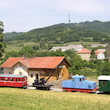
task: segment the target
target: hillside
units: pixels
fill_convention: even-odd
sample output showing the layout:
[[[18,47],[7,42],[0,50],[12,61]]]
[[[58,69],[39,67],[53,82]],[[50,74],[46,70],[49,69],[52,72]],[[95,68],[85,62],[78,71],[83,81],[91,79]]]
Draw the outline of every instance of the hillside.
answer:
[[[4,40],[6,40],[12,37],[18,36],[23,34],[23,32],[18,32],[20,33],[14,32],[10,32],[12,33],[5,33],[4,36]]]
[[[62,44],[60,43],[75,42],[85,41],[96,42],[102,42],[106,43],[110,41],[110,22],[92,21],[94,22],[85,21],[87,22],[75,23],[66,24],[64,23],[55,25],[43,28],[35,29],[28,31],[30,32],[22,33],[17,33],[17,35],[15,34],[9,35],[9,33],[4,36],[4,40],[7,41],[22,40],[35,42],[43,41],[47,41],[48,43],[48,41],[52,42],[53,40],[53,43],[58,43]]]

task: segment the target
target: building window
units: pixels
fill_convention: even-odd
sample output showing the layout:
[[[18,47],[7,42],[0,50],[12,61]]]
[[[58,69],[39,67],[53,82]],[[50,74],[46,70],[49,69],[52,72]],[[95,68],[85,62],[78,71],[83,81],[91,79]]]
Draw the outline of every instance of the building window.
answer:
[[[33,74],[29,75],[32,77],[30,78],[33,78]]]
[[[19,72],[20,75],[22,75],[22,72]]]
[[[12,74],[10,71],[9,74]]]

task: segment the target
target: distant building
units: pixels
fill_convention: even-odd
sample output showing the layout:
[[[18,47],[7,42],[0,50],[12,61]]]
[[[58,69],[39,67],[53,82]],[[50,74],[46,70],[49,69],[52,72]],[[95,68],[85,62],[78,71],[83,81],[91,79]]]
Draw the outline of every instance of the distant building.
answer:
[[[78,51],[82,50],[83,48],[83,46],[81,45],[70,45],[63,47],[64,46],[58,47],[52,47],[51,51],[55,51],[61,49],[61,51],[73,50]]]
[[[80,43],[80,45],[68,45],[68,47],[74,49],[75,51],[79,51],[83,49],[83,47]]]
[[[96,59],[101,60],[105,59],[105,54],[104,54],[106,51],[106,49],[98,49],[95,51]]]
[[[105,55],[101,52],[96,55],[96,56],[98,60],[102,60],[105,59]]]
[[[90,60],[91,51],[86,48],[84,48],[78,52],[78,56],[79,54],[83,60],[91,61]]]
[[[67,47],[52,47],[51,51],[55,51],[60,49],[61,51],[65,51],[70,49]]]
[[[90,46],[93,47],[100,47],[98,46],[106,47],[109,45],[107,44],[94,44]]]

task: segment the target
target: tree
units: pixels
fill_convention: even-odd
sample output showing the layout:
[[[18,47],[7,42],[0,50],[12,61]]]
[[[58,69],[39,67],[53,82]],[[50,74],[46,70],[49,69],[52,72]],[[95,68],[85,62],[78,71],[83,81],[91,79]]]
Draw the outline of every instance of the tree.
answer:
[[[110,75],[110,62],[106,62],[102,65],[101,66],[99,71],[100,73],[98,74],[105,75]]]
[[[0,60],[4,51],[4,47],[3,36],[4,35],[3,32],[3,22],[0,21]]]
[[[110,60],[110,43],[107,47],[106,56],[109,62]]]
[[[21,56],[24,57],[22,56],[29,57],[34,57],[35,56],[35,52],[33,48],[29,46],[25,46],[18,52],[19,56]]]

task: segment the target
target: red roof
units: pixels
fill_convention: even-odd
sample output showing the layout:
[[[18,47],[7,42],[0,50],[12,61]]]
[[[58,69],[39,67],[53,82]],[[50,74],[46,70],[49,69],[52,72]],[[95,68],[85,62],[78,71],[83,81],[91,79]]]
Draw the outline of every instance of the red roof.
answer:
[[[102,53],[104,54],[106,50],[104,49],[98,49],[95,51],[95,55],[99,55],[97,54]]]
[[[90,53],[92,52],[87,49],[87,48],[83,48],[82,50],[77,53],[82,53],[80,54],[84,53],[87,54],[85,53]]]
[[[22,64],[28,68],[45,68],[46,70],[46,68],[50,69],[55,68],[64,60],[68,63],[69,67],[70,65],[64,57],[38,57],[30,58],[16,57],[11,57],[5,61],[0,67],[5,68],[10,68],[14,66],[16,64],[20,62]]]

